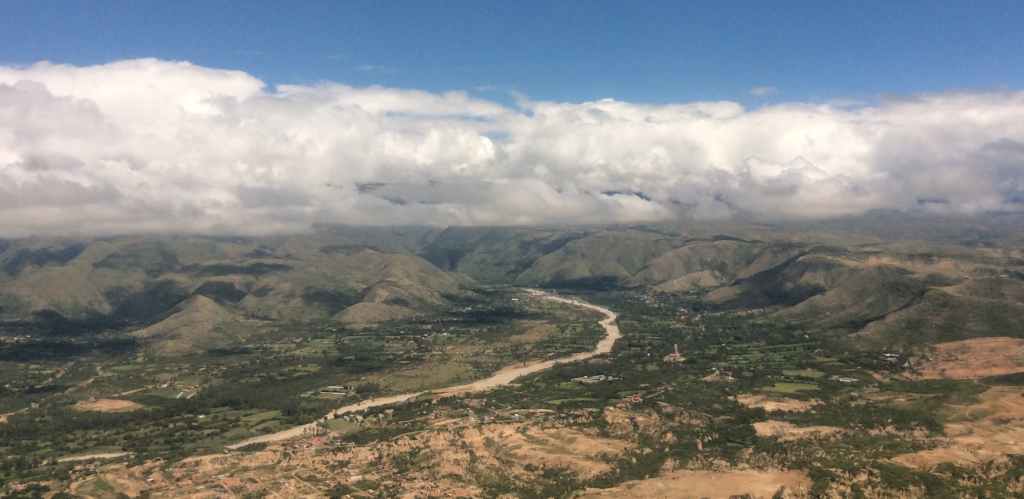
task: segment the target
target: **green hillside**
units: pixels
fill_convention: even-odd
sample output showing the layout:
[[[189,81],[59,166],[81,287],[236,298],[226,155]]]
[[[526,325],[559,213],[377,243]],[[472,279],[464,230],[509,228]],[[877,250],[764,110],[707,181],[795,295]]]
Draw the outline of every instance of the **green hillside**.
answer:
[[[889,315],[883,319],[870,324],[853,337],[861,345],[893,348],[906,348],[914,346],[964,340],[982,337],[1004,337],[1024,338],[1024,306],[1021,302],[956,295],[940,289],[929,289],[920,301],[912,306]]]
[[[132,336],[145,340],[146,345],[154,352],[160,355],[177,355],[218,348],[226,348],[243,340],[249,329],[257,325],[257,321],[245,321],[240,317],[229,312],[207,297],[196,295],[178,304],[166,314],[166,318],[146,328],[133,332]]]
[[[679,242],[658,234],[629,230],[621,231],[603,231],[571,241],[559,249],[539,258],[526,270],[517,276],[516,281],[525,284],[556,284],[598,277],[611,277],[625,280],[630,278],[648,262],[679,246]]]
[[[438,231],[369,229],[351,232],[329,230],[308,235],[266,238],[234,238],[137,236],[87,240],[10,240],[0,258],[0,321],[34,321],[42,314],[56,315],[72,323],[89,324],[91,328],[140,329],[139,338],[159,338],[157,350],[169,352],[191,351],[191,344],[220,349],[228,343],[211,337],[218,324],[248,319],[276,319],[308,322],[313,320],[351,322],[354,316],[374,323],[450,307],[450,299],[472,295],[477,284],[469,277],[442,271],[411,253],[417,249],[416,240]],[[379,247],[391,248],[397,252],[385,253]],[[174,340],[167,339],[173,328]],[[367,315],[368,307],[377,313]]]
[[[859,347],[874,343],[884,329],[888,337],[903,336],[898,344],[914,344],[947,338],[994,334],[1011,327],[1005,318],[1024,297],[1024,256],[1019,249],[1021,236],[1014,231],[1019,221],[978,218],[973,225],[953,218],[945,228],[943,218],[910,215],[870,214],[863,217],[822,222],[766,224],[739,221],[668,224],[656,226],[588,228],[448,228],[422,249],[420,255],[441,268],[462,272],[481,282],[589,289],[628,289],[666,293],[699,293],[705,308],[733,310],[768,309],[776,320],[796,322],[844,335],[861,332],[852,337]],[[940,333],[913,317],[949,315],[949,309],[972,308],[958,317],[970,333]]]
[[[926,289],[923,283],[907,277],[906,272],[890,267],[876,267],[878,268],[852,269],[847,272],[835,272],[845,274],[839,282],[833,282],[826,292],[811,297],[791,307],[779,311],[776,316],[783,319],[808,320],[822,325],[855,327],[873,319],[877,319],[907,306],[919,299]]]
[[[84,240],[45,238],[6,241],[0,246],[0,321],[34,321],[42,312],[99,328],[144,329],[166,319],[170,311],[192,297],[203,296],[234,317],[257,320],[320,321],[363,325],[432,313],[473,294],[480,284],[518,285],[587,290],[629,290],[699,296],[702,306],[712,310],[767,309],[776,320],[800,323],[842,334],[862,332],[852,338],[866,343],[903,334],[905,344],[959,336],[927,326],[938,317],[960,307],[965,336],[1007,330],[1013,321],[1002,317],[1024,301],[1024,261],[1014,223],[985,219],[973,226],[952,221],[947,233],[936,218],[873,216],[803,224],[774,224],[737,220],[620,227],[452,227],[448,228],[320,226],[311,234],[264,237],[132,236]],[[874,228],[867,220],[881,220],[890,225]],[[980,309],[997,317],[991,325]],[[908,224],[914,229],[894,230]]]
[[[513,282],[521,274],[532,266],[539,258],[557,251],[570,242],[591,234],[595,230],[573,229],[547,229],[452,227],[445,230],[427,246],[422,249],[420,255],[440,269],[464,273],[480,281],[498,283]]]

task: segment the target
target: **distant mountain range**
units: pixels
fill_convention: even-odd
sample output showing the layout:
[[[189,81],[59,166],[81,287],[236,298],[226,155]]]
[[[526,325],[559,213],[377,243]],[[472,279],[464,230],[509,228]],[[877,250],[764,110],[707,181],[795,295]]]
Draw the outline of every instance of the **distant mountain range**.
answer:
[[[771,308],[776,317],[852,334],[856,344],[894,346],[1000,335],[1024,337],[1024,218],[1008,215],[953,218],[877,213],[862,217],[813,223],[695,222],[649,226],[512,228],[492,227],[370,227],[318,226],[313,234],[265,237],[133,236],[87,239],[40,238],[0,241],[0,321],[29,321],[65,329],[132,328],[137,336],[154,339],[168,353],[230,345],[240,334],[242,321],[322,321],[343,324],[368,324],[430,313],[471,297],[483,285],[500,284],[587,289],[635,289],[659,292],[699,293],[707,307],[728,309]]]

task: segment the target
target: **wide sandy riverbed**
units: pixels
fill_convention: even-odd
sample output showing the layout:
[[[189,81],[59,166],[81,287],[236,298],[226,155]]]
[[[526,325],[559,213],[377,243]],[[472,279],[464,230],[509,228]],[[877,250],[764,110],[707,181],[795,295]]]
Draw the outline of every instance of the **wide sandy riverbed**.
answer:
[[[596,346],[594,350],[566,357],[510,369],[506,368],[490,377],[467,384],[430,391],[433,393],[454,394],[484,391],[508,384],[519,377],[547,369],[557,364],[582,360],[610,352],[615,341],[621,337],[618,326],[613,324],[617,315],[609,309],[578,300],[569,299],[530,289],[525,290],[538,297],[595,310],[605,314],[606,318],[599,322],[605,329],[606,335]],[[347,413],[403,402],[427,392],[422,391],[371,399],[338,408],[322,418],[319,422],[330,420]],[[315,430],[316,422],[271,434],[259,436],[228,446],[230,450],[254,443],[280,441],[300,437]]]

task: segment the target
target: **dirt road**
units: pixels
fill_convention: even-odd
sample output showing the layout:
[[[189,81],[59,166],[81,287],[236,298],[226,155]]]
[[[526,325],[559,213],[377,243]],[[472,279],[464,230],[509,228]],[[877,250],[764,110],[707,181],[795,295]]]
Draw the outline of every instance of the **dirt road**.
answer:
[[[608,309],[582,301],[559,297],[533,289],[525,290],[538,297],[595,310],[607,316],[598,323],[606,330],[606,335],[592,351],[521,367],[501,371],[490,377],[467,384],[431,391],[447,395],[484,391],[508,384],[520,377],[550,368],[556,364],[579,361],[610,352],[615,341],[622,337],[618,326],[613,324],[618,315]],[[403,402],[427,392],[417,392],[371,399],[339,408],[322,418],[320,423],[348,413],[391,404]],[[226,447],[232,449],[255,443],[280,441],[300,437],[316,430],[316,422],[271,434],[258,436]]]
[[[67,462],[82,461],[104,459],[110,459],[132,455],[128,452],[116,452],[114,453],[107,453],[73,456],[69,456],[57,459],[59,463]]]

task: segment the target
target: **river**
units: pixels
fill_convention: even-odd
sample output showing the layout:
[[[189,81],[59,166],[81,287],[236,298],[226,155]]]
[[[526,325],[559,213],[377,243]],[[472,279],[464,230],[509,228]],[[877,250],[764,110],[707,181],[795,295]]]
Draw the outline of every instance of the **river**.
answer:
[[[579,361],[610,352],[614,344],[621,336],[618,326],[613,324],[618,315],[606,308],[578,300],[564,298],[528,288],[526,291],[538,297],[595,310],[607,316],[598,323],[606,330],[606,335],[596,346],[594,350],[565,357],[509,369],[504,369],[487,378],[462,385],[432,390],[428,392],[450,395],[484,391],[508,384],[520,377],[550,368],[556,364]],[[291,428],[280,432],[254,437],[226,447],[232,449],[255,443],[280,441],[299,437],[314,432],[318,423],[333,419],[344,414],[381,406],[404,402],[428,391],[422,391],[371,399],[338,408],[316,422]]]

